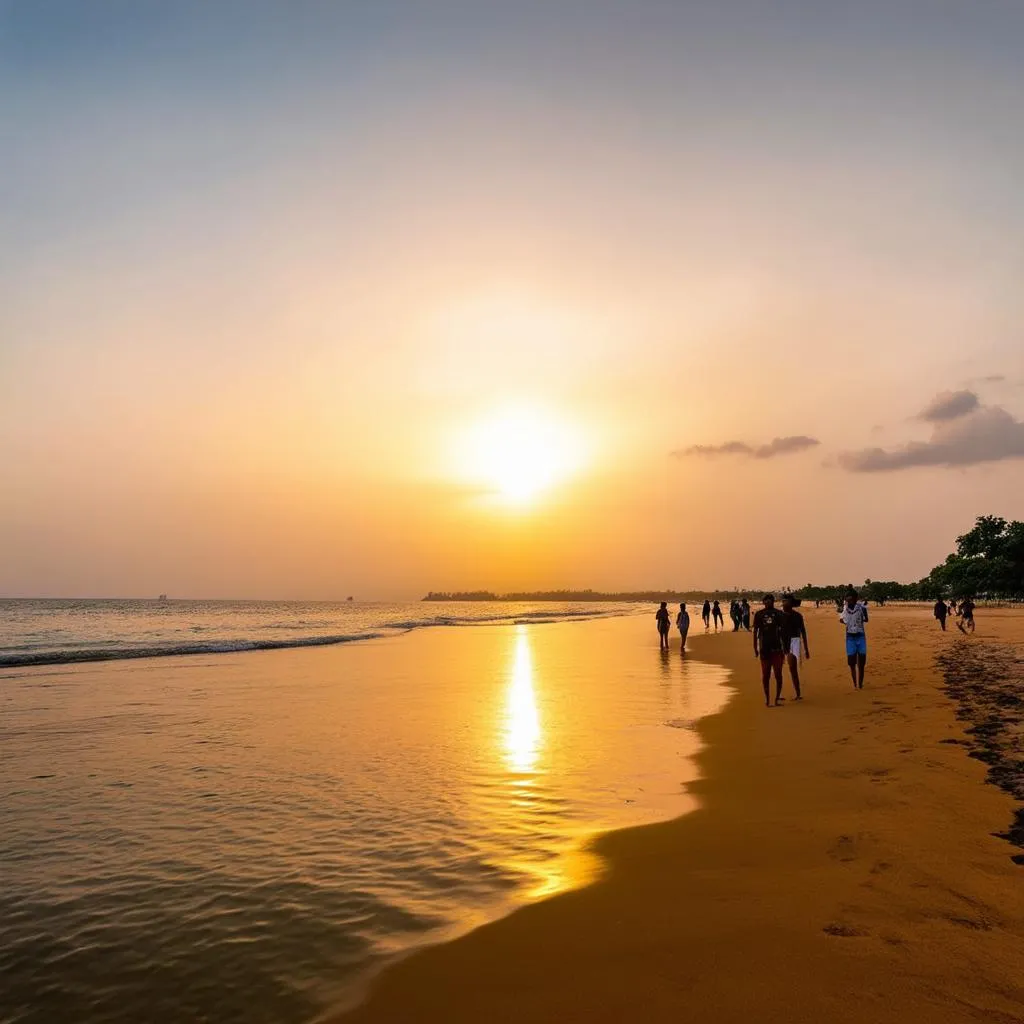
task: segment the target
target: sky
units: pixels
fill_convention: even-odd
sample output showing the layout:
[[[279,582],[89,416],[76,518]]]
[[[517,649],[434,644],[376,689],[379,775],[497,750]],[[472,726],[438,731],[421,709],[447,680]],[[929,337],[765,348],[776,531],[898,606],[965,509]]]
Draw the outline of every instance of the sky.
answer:
[[[0,595],[412,599],[431,589],[760,587],[924,576],[982,513],[1024,519],[1024,63],[1024,6],[1014,0],[869,0],[856,4],[818,0],[558,0],[503,2],[245,0],[0,0]]]

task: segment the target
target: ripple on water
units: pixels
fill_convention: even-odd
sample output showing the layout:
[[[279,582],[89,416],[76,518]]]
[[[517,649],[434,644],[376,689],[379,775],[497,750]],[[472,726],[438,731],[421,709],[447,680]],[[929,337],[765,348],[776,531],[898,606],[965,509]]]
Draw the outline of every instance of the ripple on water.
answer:
[[[0,977],[0,1020],[7,1024],[127,1024],[193,1021],[301,1023],[331,1004],[350,980],[395,951],[490,917],[518,901],[578,884],[586,870],[569,857],[582,838],[597,831],[671,815],[685,806],[680,787],[681,722],[691,723],[722,700],[721,673],[690,663],[669,679],[653,670],[622,683],[573,650],[562,660],[556,632],[530,629],[481,633],[476,663],[432,674],[430,687],[361,656],[347,659],[344,680],[317,651],[287,662],[305,668],[282,683],[271,662],[244,659],[212,665],[201,689],[188,662],[159,672],[126,663],[115,671],[70,673],[56,705],[38,706],[31,674],[4,677],[5,700],[20,717],[19,730],[4,734],[5,765],[0,820]]]

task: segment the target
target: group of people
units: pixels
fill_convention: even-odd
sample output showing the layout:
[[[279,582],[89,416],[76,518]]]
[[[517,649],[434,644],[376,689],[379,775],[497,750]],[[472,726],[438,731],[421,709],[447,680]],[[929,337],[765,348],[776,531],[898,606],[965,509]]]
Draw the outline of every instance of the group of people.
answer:
[[[957,620],[955,624],[960,631],[965,634],[975,631],[974,611],[976,606],[970,598],[961,599],[958,607],[955,599],[951,599],[948,604],[940,597],[934,606],[933,615],[938,620],[942,630],[946,631],[946,619],[951,615],[955,615]]]
[[[737,620],[733,610],[740,606],[739,623],[735,625],[735,632],[742,627],[752,631],[754,656],[760,660],[762,684],[766,707],[777,707],[783,703],[783,664],[787,665],[796,701],[802,700],[799,669],[801,658],[810,659],[809,643],[804,617],[797,609],[799,600],[788,594],[783,595],[781,609],[776,608],[774,594],[764,594],[763,606],[753,617],[753,624],[749,626],[749,605],[745,599],[741,602],[733,601],[730,614],[735,624]],[[863,690],[867,652],[865,625],[869,618],[867,606],[852,588],[845,596],[839,614],[839,622],[845,626],[847,660],[854,688]],[[670,616],[666,602],[662,602],[655,616],[662,650],[669,650]],[[684,655],[690,624],[690,616],[685,603],[681,603],[676,619]],[[715,628],[722,617],[719,603],[704,601],[702,616],[707,630],[713,609],[718,609]],[[747,604],[747,624],[743,624],[742,604]],[[773,677],[775,685],[773,698],[770,690]]]
[[[751,627],[751,610],[750,605],[746,598],[740,599],[731,600],[729,613],[734,632],[744,629],[749,631]],[[706,599],[703,604],[701,614],[705,630],[709,631],[713,627],[716,633],[720,628],[724,629],[724,618],[719,600],[710,601]],[[685,604],[680,604],[680,613],[685,612]],[[677,627],[679,624],[679,616],[677,616]],[[686,616],[688,622],[688,612]]]

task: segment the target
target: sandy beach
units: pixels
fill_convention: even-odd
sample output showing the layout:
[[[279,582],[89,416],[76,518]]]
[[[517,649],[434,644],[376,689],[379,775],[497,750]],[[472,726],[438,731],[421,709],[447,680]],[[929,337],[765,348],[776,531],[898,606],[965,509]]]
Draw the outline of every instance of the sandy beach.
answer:
[[[1009,831],[1019,804],[987,780],[979,740],[968,736],[970,685],[961,681],[959,705],[947,691],[935,659],[955,660],[961,644],[983,660],[986,644],[1019,653],[1024,636],[1024,614],[981,610],[976,638],[941,632],[925,608],[879,608],[872,614],[867,684],[861,693],[850,686],[839,627],[831,610],[806,610],[813,658],[805,667],[805,702],[765,710],[748,633],[691,637],[692,656],[729,667],[736,692],[725,711],[702,722],[701,780],[690,787],[701,808],[667,823],[608,833],[595,844],[608,869],[595,884],[520,909],[453,942],[423,950],[385,971],[363,1005],[341,1017],[347,1024],[376,1022],[665,1021],[1011,1022],[1024,1020],[1024,893],[1018,847],[997,835]]]

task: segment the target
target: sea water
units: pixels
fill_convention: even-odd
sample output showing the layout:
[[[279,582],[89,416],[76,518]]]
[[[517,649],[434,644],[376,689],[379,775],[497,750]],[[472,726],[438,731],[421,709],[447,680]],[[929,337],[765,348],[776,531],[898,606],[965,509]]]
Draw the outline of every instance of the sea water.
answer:
[[[656,649],[650,622],[604,606],[350,606],[298,605],[112,606],[104,602],[17,609],[4,626],[6,654],[30,652],[61,663],[0,669],[0,1022],[304,1022],[351,999],[369,973],[408,948],[450,937],[529,901],[585,883],[601,871],[583,844],[602,830],[668,818],[688,809],[684,783],[693,778],[694,724],[724,702],[723,670]],[[169,654],[195,642],[187,633],[200,633],[205,654],[73,662],[75,652],[163,650]],[[356,634],[369,639],[323,647],[238,652],[270,637],[287,644]],[[436,620],[479,625],[408,631]]]
[[[441,625],[470,625],[488,622],[541,622],[620,615],[634,610],[632,605],[595,603],[515,602],[423,602],[412,604],[341,602],[208,601],[170,600],[36,600],[0,599],[0,667],[50,664],[329,645],[395,635],[412,629]]]

